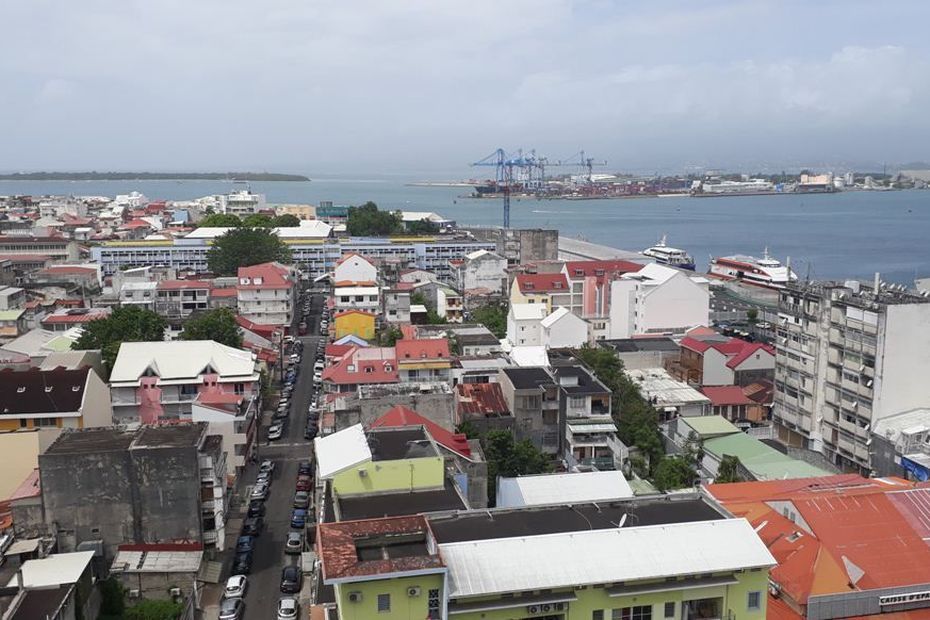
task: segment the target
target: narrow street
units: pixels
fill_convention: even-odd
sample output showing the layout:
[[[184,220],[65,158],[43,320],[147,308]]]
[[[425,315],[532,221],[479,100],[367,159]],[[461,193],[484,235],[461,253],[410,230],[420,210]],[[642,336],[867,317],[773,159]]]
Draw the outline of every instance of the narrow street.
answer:
[[[290,518],[299,462],[312,460],[312,442],[304,438],[308,407],[315,394],[313,383],[313,369],[319,340],[319,322],[323,301],[323,295],[312,295],[311,314],[308,318],[308,335],[300,338],[304,345],[300,368],[291,398],[292,402],[283,438],[272,442],[267,441],[268,414],[259,433],[258,464],[264,459],[273,459],[276,465],[270,492],[265,504],[264,528],[257,541],[249,582],[249,590],[245,599],[245,619],[274,618],[277,602],[282,595],[280,591],[281,570],[285,565],[299,563],[300,555],[288,555],[284,553],[285,540],[290,530]],[[250,489],[257,473],[257,464],[252,464],[246,470],[241,488],[245,491]],[[305,613],[310,580],[305,578],[305,585],[301,593],[301,614]],[[243,504],[243,511],[248,504],[247,498]]]

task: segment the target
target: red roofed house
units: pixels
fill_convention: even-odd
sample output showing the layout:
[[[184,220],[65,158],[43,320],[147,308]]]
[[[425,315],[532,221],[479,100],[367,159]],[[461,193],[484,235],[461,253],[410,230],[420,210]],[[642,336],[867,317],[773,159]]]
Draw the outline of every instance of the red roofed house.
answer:
[[[769,618],[927,618],[930,614],[930,546],[926,542],[930,536],[930,487],[895,478],[864,478],[851,473],[826,477],[708,485],[705,490],[737,517],[746,517],[778,563],[769,573]]]
[[[460,383],[456,385],[455,398],[456,405],[455,416],[456,425],[467,423],[475,427],[480,435],[490,430],[509,430],[513,428],[514,419],[505,400],[500,384],[496,382],[488,383]]]
[[[238,271],[238,309],[241,316],[258,324],[273,325],[291,325],[296,301],[296,275],[294,269],[276,262],[270,262],[248,267],[240,267]]]
[[[71,308],[57,311],[51,314],[44,316],[40,321],[41,327],[47,330],[57,332],[62,332],[75,327],[80,326],[94,320],[107,317],[110,313],[110,308]]]
[[[443,338],[425,339],[398,340],[395,344],[396,357],[400,382],[437,381],[450,382],[452,362],[448,339]]]
[[[355,392],[360,385],[397,383],[399,379],[397,367],[397,361],[394,349],[389,347],[354,347],[332,363],[322,371],[322,380],[325,392]]]
[[[634,273],[642,269],[643,265],[623,260],[590,260],[588,261],[570,261],[565,264],[562,272],[567,278],[572,288],[572,293],[581,295],[581,302],[579,311],[575,313],[585,319],[604,318],[608,317],[610,302],[610,282],[626,273]]]
[[[727,338],[717,335],[695,337],[690,335],[681,340],[679,365],[675,372],[680,379],[693,385],[706,386],[716,386],[731,385],[746,386],[758,381],[774,381],[775,360],[774,349],[769,345],[748,342],[737,338]]]
[[[376,283],[378,280],[378,269],[371,261],[353,251],[342,256],[336,263],[334,267],[333,281],[339,283]]]
[[[409,427],[414,426],[423,427],[426,432],[434,441],[447,464],[453,464],[459,475],[454,476],[456,483],[466,496],[470,508],[485,508],[487,504],[487,464],[483,457],[479,439],[469,440],[465,434],[454,433],[429,419],[406,407],[398,405],[390,409],[371,424],[371,428]]]
[[[742,421],[765,422],[768,418],[768,408],[762,404],[755,401],[747,395],[742,387],[733,385],[725,386],[708,386],[700,388],[701,392],[710,399],[712,407],[712,414],[721,416],[732,422]]]
[[[581,310],[581,292],[580,288],[576,291],[570,289],[568,280],[563,273],[521,273],[516,275],[510,291],[510,304],[533,303],[545,305],[548,315],[554,308],[565,307],[574,312]]]

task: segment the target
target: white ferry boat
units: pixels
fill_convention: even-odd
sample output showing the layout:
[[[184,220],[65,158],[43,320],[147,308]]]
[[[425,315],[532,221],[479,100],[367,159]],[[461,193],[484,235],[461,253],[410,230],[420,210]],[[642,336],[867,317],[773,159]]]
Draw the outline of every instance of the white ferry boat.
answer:
[[[654,259],[658,263],[689,270],[695,270],[695,261],[686,251],[668,246],[666,244],[666,237],[664,234],[656,245],[643,250],[642,254]]]
[[[776,259],[770,257],[766,248],[761,259],[743,255],[737,255],[713,258],[710,265],[709,275],[722,279],[739,281],[743,283],[775,289],[783,288],[790,282],[797,281],[797,276],[788,265],[784,265]]]

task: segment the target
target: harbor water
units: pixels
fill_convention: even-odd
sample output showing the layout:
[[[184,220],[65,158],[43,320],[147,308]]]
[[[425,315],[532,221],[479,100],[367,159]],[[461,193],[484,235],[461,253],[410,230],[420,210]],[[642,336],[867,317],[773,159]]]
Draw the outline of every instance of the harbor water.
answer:
[[[930,277],[930,191],[860,192],[827,194],[769,195],[693,199],[688,197],[618,199],[585,201],[521,199],[512,202],[511,223],[514,227],[556,228],[562,235],[629,250],[641,250],[653,244],[665,233],[670,245],[687,250],[696,258],[698,271],[705,271],[710,257],[737,253],[760,256],[765,248],[777,259],[791,258],[792,266],[801,278],[823,279],[870,278],[878,271],[884,280],[909,284],[917,277]],[[415,179],[391,177],[359,179],[339,178],[315,179],[311,182],[251,182],[251,191],[265,194],[270,203],[317,203],[326,199],[336,204],[359,204],[370,199],[382,208],[436,212],[463,225],[499,225],[503,219],[500,199],[466,199],[467,187],[415,187],[406,185]],[[0,181],[0,195],[20,194],[111,195],[140,191],[151,199],[190,199],[244,187],[221,181]]]

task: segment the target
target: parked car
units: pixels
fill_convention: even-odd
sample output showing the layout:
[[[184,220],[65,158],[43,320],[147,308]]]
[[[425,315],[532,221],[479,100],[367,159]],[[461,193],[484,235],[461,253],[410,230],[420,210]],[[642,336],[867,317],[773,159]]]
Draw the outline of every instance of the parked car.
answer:
[[[304,548],[304,543],[303,534],[300,532],[289,532],[286,539],[285,546],[285,554],[300,554]]]
[[[260,500],[252,500],[249,504],[247,512],[247,517],[263,517],[266,511],[265,504]]]
[[[264,484],[270,487],[272,478],[270,473],[260,473],[256,476],[256,484]]]
[[[324,367],[324,363],[321,361],[317,361],[314,365],[314,370],[317,371],[322,371]]]
[[[318,432],[315,424],[308,424],[304,432],[304,438],[307,440],[311,440],[316,437]]]
[[[308,475],[298,475],[295,486],[295,491],[308,491],[312,489],[313,483],[312,477]]]
[[[259,516],[260,517],[250,517],[245,519],[243,523],[242,534],[255,537],[259,536],[263,527],[263,518]]]
[[[307,509],[310,503],[310,494],[306,491],[299,491],[295,493],[293,501],[293,507]]]
[[[269,441],[272,441],[281,439],[283,435],[283,426],[280,422],[276,422],[270,426],[267,433],[267,437]]]
[[[265,472],[272,473],[274,472],[276,466],[274,460],[266,459],[262,461],[259,467],[259,472],[261,473]]]
[[[321,372],[315,372],[313,377],[314,383],[318,384],[322,382],[322,377]]]
[[[250,499],[255,500],[259,500],[264,501],[267,497],[269,489],[268,484],[257,484],[253,486],[250,496]]]
[[[292,597],[283,597],[278,601],[277,608],[277,620],[295,620],[299,615],[299,604],[296,598]]]
[[[253,536],[243,535],[238,538],[236,546],[236,553],[251,553],[254,549],[255,544],[255,540]]]
[[[250,573],[252,565],[252,553],[250,552],[238,554],[234,557],[232,568],[232,575],[245,575]]]
[[[302,582],[302,571],[300,567],[295,565],[290,565],[283,568],[282,571],[280,589],[282,592],[291,594],[300,592]]]
[[[293,509],[292,516],[290,522],[291,527],[297,529],[303,529],[307,523],[308,511],[305,509]]]
[[[298,463],[298,475],[303,475],[312,476],[313,470],[313,464],[309,461],[302,461]]]
[[[244,597],[248,588],[248,578],[243,575],[235,575],[228,578],[225,585],[223,597],[227,599]]]
[[[241,620],[243,617],[245,604],[242,598],[229,598],[222,601],[220,605],[219,620]]]

